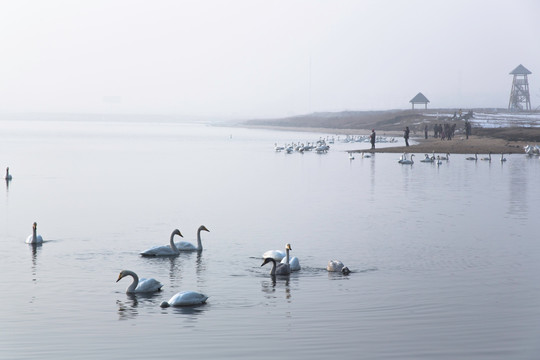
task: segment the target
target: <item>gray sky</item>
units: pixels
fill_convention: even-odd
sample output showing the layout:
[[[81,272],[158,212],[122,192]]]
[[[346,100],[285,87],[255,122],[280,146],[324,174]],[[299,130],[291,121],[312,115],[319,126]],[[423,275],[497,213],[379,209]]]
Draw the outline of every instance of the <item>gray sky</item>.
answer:
[[[457,107],[507,107],[512,77],[508,73],[521,63],[534,73],[529,76],[533,109],[540,106],[540,0],[456,0],[448,1],[426,0],[325,1],[309,0],[264,1],[252,0],[188,1],[160,0],[18,1],[0,0],[0,112],[150,113],[233,118],[289,116],[318,111],[401,109],[410,107],[408,101],[420,91],[430,99],[432,108]]]

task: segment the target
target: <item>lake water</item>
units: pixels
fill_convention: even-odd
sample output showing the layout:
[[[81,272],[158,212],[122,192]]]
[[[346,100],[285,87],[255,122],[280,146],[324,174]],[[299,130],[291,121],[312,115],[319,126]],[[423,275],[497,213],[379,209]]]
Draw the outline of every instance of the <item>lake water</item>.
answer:
[[[0,120],[0,170],[9,166],[14,179],[3,187],[0,203],[1,284],[3,289],[0,299],[0,359],[145,359],[149,358],[256,359],[533,359],[540,358],[540,241],[537,230],[540,211],[540,159],[512,154],[506,162],[465,161],[465,155],[454,155],[440,166],[417,162],[411,166],[397,164],[398,154],[382,154],[350,161],[345,150],[369,147],[366,143],[345,144],[336,142],[327,154],[274,152],[274,143],[318,140],[321,134],[219,127],[149,118],[136,121],[82,119],[60,120],[51,119]],[[196,229],[203,223],[211,232],[202,234],[204,251],[166,259],[140,258],[139,252],[152,246],[166,244],[173,229],[181,229],[185,240],[195,241]],[[264,250],[284,249],[286,242],[292,245],[291,255],[298,256],[303,269],[287,278],[278,277],[274,282],[267,267],[260,267]],[[121,269],[132,269],[142,277],[153,277],[165,284],[162,291],[152,296],[126,296],[130,278],[115,282]],[[183,290],[196,290],[210,296],[206,306],[160,309],[160,302]],[[340,258],[353,272],[346,276],[325,271],[327,261]],[[46,243],[35,248],[24,243],[35,220]]]

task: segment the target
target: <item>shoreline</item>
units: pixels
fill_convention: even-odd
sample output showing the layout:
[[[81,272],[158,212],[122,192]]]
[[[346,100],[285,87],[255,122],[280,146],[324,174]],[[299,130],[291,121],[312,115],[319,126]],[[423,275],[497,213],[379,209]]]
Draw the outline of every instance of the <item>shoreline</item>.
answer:
[[[499,154],[525,154],[524,147],[532,142],[491,137],[486,135],[470,135],[468,140],[463,134],[458,134],[451,140],[442,140],[438,138],[413,136],[409,139],[414,143],[407,147],[402,145],[377,148],[364,150],[347,150],[347,152],[359,153],[363,152],[378,153],[431,153],[480,154],[496,153]],[[263,129],[279,131],[290,131],[320,133],[342,135],[369,135],[372,130],[364,129],[344,129],[313,127],[283,126],[243,124],[239,127],[258,129]],[[402,138],[403,132],[394,130],[384,131],[376,131],[378,136],[384,136]]]

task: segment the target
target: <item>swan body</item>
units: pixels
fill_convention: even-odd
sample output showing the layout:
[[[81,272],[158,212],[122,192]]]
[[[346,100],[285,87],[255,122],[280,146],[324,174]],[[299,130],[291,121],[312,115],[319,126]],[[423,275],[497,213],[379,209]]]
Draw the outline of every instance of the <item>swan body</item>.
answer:
[[[354,160],[355,158],[352,152],[349,153],[349,158],[350,160]]]
[[[173,240],[175,235],[183,236],[177,228],[171,233],[170,240],[170,245],[156,246],[146,250],[140,253],[140,255],[148,257],[153,256],[175,256],[179,254],[179,251],[175,244]]]
[[[491,162],[491,151],[488,155],[488,157],[484,157],[479,160],[487,161]]]
[[[401,164],[405,164],[410,165],[414,164],[413,157],[416,155],[412,154],[409,159],[404,158],[398,161]]]
[[[341,261],[337,260],[330,260],[327,265],[327,271],[332,272],[341,272],[344,274],[348,274],[351,272],[350,271]]]
[[[130,275],[133,279],[133,281],[129,287],[127,288],[126,293],[130,294],[135,293],[150,293],[160,291],[163,285],[158,281],[152,278],[146,279],[143,278],[139,279],[136,273],[132,271],[128,270],[122,270],[120,273],[118,278],[116,282],[120,281],[123,278]]]
[[[369,154],[365,154],[367,153],[362,152],[362,158],[369,158],[372,156]]]
[[[440,156],[440,160],[449,160],[450,154],[451,153],[446,153],[446,156]]]
[[[5,180],[9,181],[12,180],[12,176],[9,172],[9,167],[7,167],[6,170]]]
[[[198,228],[197,235],[197,246],[196,246],[191,243],[184,241],[179,242],[175,243],[175,245],[179,251],[202,251],[203,249],[201,238],[201,231],[205,231],[209,232],[209,230],[203,225],[202,225]]]
[[[470,160],[477,161],[478,159],[477,153],[476,152],[474,157],[467,157],[466,160]]]
[[[286,255],[284,251],[276,250],[269,250],[264,253],[263,253],[262,257],[265,259],[267,258],[271,258],[275,260],[276,261],[281,261]]]
[[[191,291],[183,291],[185,292],[180,292],[171,297],[169,301],[163,301],[160,305],[160,307],[165,308],[171,306],[188,306],[197,305],[205,303],[209,296],[197,292]]]
[[[43,239],[41,235],[37,234],[37,224],[35,221],[33,224],[33,230],[32,234],[27,237],[26,243],[31,244],[38,244],[43,243]]]
[[[503,153],[501,153],[501,156],[500,160],[501,162],[505,162],[506,160],[506,158],[505,158]]]
[[[289,264],[291,272],[293,271],[297,271],[301,269],[300,263],[298,258],[294,256],[290,258]],[[279,263],[283,264],[286,264],[286,258],[285,258]]]
[[[427,162],[431,163],[434,162],[434,158],[429,156],[428,154],[425,154],[425,158],[419,161],[423,162]]]

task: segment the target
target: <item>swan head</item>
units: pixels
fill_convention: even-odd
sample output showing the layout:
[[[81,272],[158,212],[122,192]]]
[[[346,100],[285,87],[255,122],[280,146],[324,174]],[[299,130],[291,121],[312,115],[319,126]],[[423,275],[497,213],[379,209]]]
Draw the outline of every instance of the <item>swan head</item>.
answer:
[[[286,248],[287,250],[291,250],[292,251],[291,245],[288,243],[287,245],[286,243]]]
[[[275,265],[276,261],[273,258],[269,257],[267,257],[267,259],[266,257],[261,265],[261,267],[268,263],[273,262]]]
[[[119,274],[118,279],[115,281],[117,282],[119,281],[126,276],[130,275],[127,270],[122,270]]]
[[[37,228],[37,224],[35,221],[33,224],[33,230],[36,230]]]
[[[164,301],[160,303],[160,307],[162,308],[166,308],[170,306],[170,304],[166,301]]]
[[[350,271],[348,267],[344,266],[341,271],[343,273],[341,274],[347,275],[351,272]]]
[[[175,229],[172,233],[172,235],[177,235],[181,237],[183,237],[183,236],[180,231],[181,230]]]
[[[201,225],[198,230],[200,231],[204,231],[211,232],[203,225]]]

